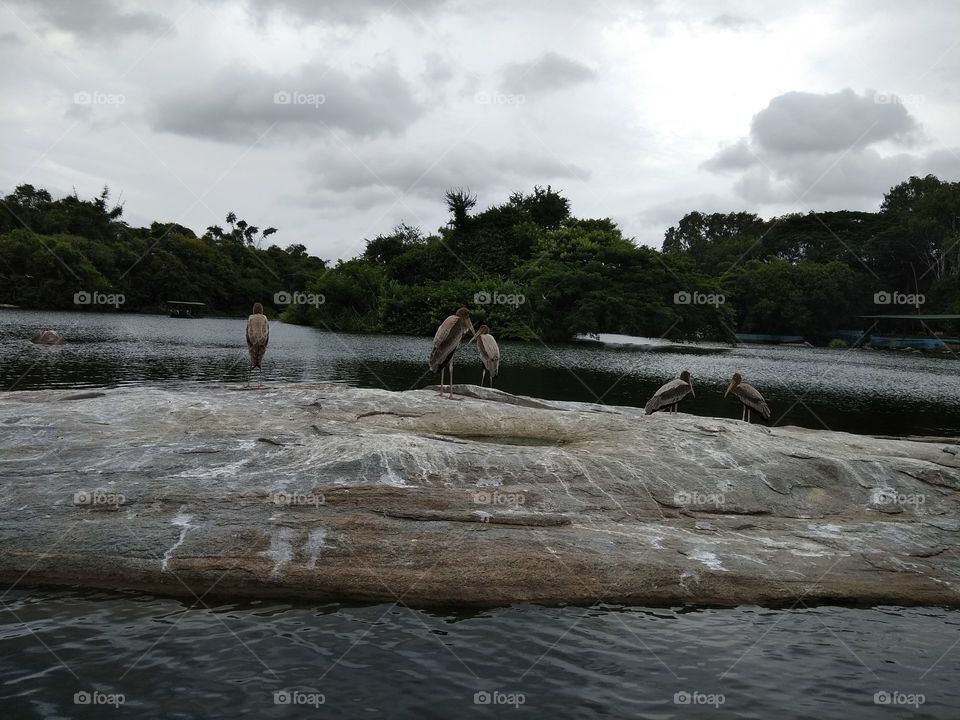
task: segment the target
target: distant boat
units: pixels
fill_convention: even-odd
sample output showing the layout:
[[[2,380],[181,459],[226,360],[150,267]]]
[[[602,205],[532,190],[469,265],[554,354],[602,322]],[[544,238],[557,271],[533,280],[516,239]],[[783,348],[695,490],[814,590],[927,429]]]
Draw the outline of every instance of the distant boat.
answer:
[[[948,346],[955,346],[960,344],[960,338],[952,338],[928,336],[918,337],[899,337],[871,335],[869,343],[872,347],[886,349],[904,349],[908,348],[924,350],[937,349],[944,349]]]
[[[203,316],[203,310],[206,304],[201,302],[177,301],[166,301],[165,304],[170,317],[174,318],[195,319]]]
[[[735,336],[738,341],[742,343],[753,344],[773,344],[800,343],[804,342],[804,337],[796,335],[782,335],[762,334],[736,333]]]

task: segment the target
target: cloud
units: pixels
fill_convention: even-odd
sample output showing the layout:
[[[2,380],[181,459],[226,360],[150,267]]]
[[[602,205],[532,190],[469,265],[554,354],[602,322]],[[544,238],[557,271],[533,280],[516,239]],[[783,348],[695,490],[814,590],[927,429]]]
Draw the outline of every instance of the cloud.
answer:
[[[866,146],[884,140],[908,142],[914,139],[919,127],[904,106],[897,102],[882,102],[890,98],[868,90],[862,97],[849,88],[836,93],[789,92],[772,99],[767,107],[754,116],[751,127],[751,138],[764,150],[785,154],[798,153],[825,153]]]
[[[392,66],[380,65],[355,75],[349,75],[338,69],[313,65],[291,75],[274,77],[255,70],[232,68],[222,72],[211,82],[180,93],[165,96],[157,102],[149,118],[156,130],[191,137],[238,143],[251,143],[270,130],[270,140],[283,136],[324,135],[334,128],[355,137],[370,137],[385,133],[399,134],[420,116],[424,109],[416,102],[409,85]]]
[[[862,96],[849,89],[834,93],[789,92],[773,98],[767,107],[754,116],[748,136],[723,147],[700,166],[704,169],[719,174],[733,174],[736,178],[732,189],[742,199],[757,204],[821,203],[842,198],[878,198],[891,187],[913,174],[924,175],[931,172],[947,177],[960,176],[960,157],[949,150],[921,153],[900,152],[884,155],[873,146],[884,143],[911,147],[921,135],[919,124],[896,98],[867,91]]]
[[[409,194],[431,199],[439,199],[448,188],[469,186],[474,193],[507,189],[529,189],[535,184],[542,184],[570,178],[585,179],[591,174],[588,169],[564,163],[549,156],[534,153],[525,149],[496,151],[473,142],[462,142],[451,148],[438,150],[424,147],[390,152],[379,144],[371,144],[364,148],[348,150],[334,145],[310,159],[309,168],[315,178],[311,190],[315,192],[331,192],[351,194],[359,190],[365,195],[376,188],[378,198],[386,188],[392,198]],[[505,198],[490,198],[499,202]]]
[[[6,32],[1,34],[0,35],[0,45],[9,46],[19,46],[23,44],[23,40],[15,33],[11,32]]]
[[[361,25],[385,14],[410,15],[412,19],[418,20],[443,5],[445,0],[328,0],[244,0],[240,3],[250,15],[262,21],[274,16],[280,16],[292,20],[310,24],[327,23],[346,25]]]
[[[26,10],[30,17],[40,21],[47,29],[54,29],[70,33],[77,36],[98,41],[114,41],[120,36],[137,33],[150,33],[159,35],[168,31],[172,24],[159,14],[137,9],[127,10],[122,2],[115,0],[86,0],[82,2],[64,2],[60,0],[12,0],[13,4]]]
[[[737,32],[762,28],[763,24],[758,19],[727,13],[723,13],[712,18],[709,22],[710,25],[717,28]]]
[[[503,69],[501,90],[508,93],[531,94],[538,92],[551,92],[593,80],[596,76],[596,72],[584,64],[553,52],[547,52],[530,61],[511,64]]]

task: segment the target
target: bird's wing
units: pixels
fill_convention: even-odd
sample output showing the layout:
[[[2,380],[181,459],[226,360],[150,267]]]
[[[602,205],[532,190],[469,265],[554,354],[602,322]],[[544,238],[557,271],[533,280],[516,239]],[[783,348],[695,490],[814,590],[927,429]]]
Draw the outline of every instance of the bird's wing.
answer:
[[[769,419],[771,412],[765,400],[760,392],[750,384],[741,382],[736,388],[738,396],[743,404],[760,413],[764,418]]]
[[[691,388],[690,384],[678,378],[676,378],[660,387],[649,400],[645,407],[645,413],[650,414],[663,407],[669,406],[678,402],[689,393]]]
[[[269,327],[267,319],[264,315],[257,314],[249,316],[246,328],[246,339],[248,348],[261,347],[266,347],[269,339]]]
[[[496,376],[499,367],[500,357],[500,353],[498,345],[492,335],[484,334],[479,336],[478,343],[478,347],[483,364],[491,376]]]
[[[458,346],[463,333],[459,316],[451,315],[442,322],[435,335],[429,361],[430,369],[435,372],[449,354]]]

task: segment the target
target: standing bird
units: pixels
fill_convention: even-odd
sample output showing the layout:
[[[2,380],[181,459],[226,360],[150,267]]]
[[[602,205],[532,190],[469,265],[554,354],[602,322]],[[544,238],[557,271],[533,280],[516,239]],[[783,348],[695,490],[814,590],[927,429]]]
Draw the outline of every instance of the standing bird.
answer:
[[[462,306],[455,314],[448,317],[439,326],[434,338],[432,350],[429,357],[429,366],[431,371],[435,373],[439,369],[441,373],[440,384],[440,394],[443,395],[443,379],[444,371],[449,365],[450,375],[450,399],[453,399],[453,356],[467,328],[476,335],[468,310]]]
[[[676,412],[678,404],[688,393],[695,397],[690,374],[687,370],[683,370],[679,377],[661,386],[648,401],[645,407],[645,414],[649,415],[663,408],[667,408],[671,412]]]
[[[258,302],[253,305],[252,313],[248,318],[246,329],[246,339],[251,365],[251,369],[256,368],[260,370],[258,382],[258,388],[262,383],[262,362],[269,340],[269,326],[267,318],[263,313],[263,305]]]
[[[477,330],[474,336],[470,341],[472,344],[476,339],[479,352],[484,369],[481,381],[482,388],[486,373],[489,373],[491,377],[490,386],[492,388],[493,378],[498,374],[500,359],[500,353],[498,345],[494,338],[490,333],[489,327],[485,325],[481,325]]]
[[[757,411],[768,425],[771,416],[771,412],[765,400],[759,391],[751,385],[742,381],[740,373],[735,373],[723,397],[732,392],[743,406],[742,419],[749,423],[751,419],[751,410]]]

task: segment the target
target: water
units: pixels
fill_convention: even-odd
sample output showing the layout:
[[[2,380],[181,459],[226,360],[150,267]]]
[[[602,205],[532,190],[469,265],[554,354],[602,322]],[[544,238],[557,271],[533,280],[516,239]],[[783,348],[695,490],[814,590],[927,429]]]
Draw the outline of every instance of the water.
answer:
[[[938,608],[808,608],[800,601],[793,609],[654,609],[634,607],[549,608],[523,605],[471,613],[415,610],[401,605],[364,606],[194,602],[132,594],[15,588],[3,592],[0,616],[0,712],[4,718],[156,718],[315,717],[364,718],[538,717],[555,718],[854,718],[897,717],[954,719],[960,715],[960,612]],[[640,406],[660,384],[686,367],[693,373],[697,395],[683,403],[684,411],[739,418],[739,405],[721,396],[734,370],[762,389],[779,423],[881,434],[955,434],[960,428],[960,388],[954,377],[957,360],[900,354],[781,348],[733,349],[719,345],[673,347],[659,342],[630,348],[504,343],[500,389],[542,397]],[[247,382],[242,320],[209,319],[189,321],[150,316],[0,311],[0,390]],[[427,338],[344,335],[273,323],[265,381],[326,381],[402,390],[433,383],[424,363],[430,344]],[[472,346],[460,351],[455,380],[478,383],[481,369]],[[70,344],[51,348],[34,346],[24,339],[48,326],[64,332]],[[75,703],[78,692],[121,703],[118,708]],[[476,692],[520,706],[475,704]],[[903,704],[895,708],[875,705],[875,693]],[[279,698],[317,704],[293,706],[274,702]]]
[[[662,383],[688,368],[693,375],[696,397],[684,400],[682,411],[703,415],[740,418],[741,408],[732,397],[722,398],[731,375],[737,371],[762,391],[772,409],[774,423],[861,433],[897,435],[954,435],[960,432],[960,384],[956,380],[959,359],[883,352],[777,347],[732,348],[715,344],[676,346],[657,342],[631,347],[597,347],[586,343],[554,344],[505,342],[501,343],[502,365],[495,386],[507,391],[546,398],[641,406]],[[197,382],[240,383],[248,379],[243,319],[176,320],[162,316],[0,310],[0,390],[152,384],[172,385]],[[265,367],[265,381],[327,381],[398,390],[427,386],[438,381],[425,366],[431,339],[402,336],[368,336],[333,333],[273,322]],[[455,381],[479,383],[482,369],[475,348],[461,347],[455,363]],[[48,327],[60,330],[70,343],[57,347],[37,347],[26,341],[34,332]]]
[[[27,593],[16,589],[4,599],[10,611],[1,615],[0,704],[6,717],[113,717],[114,708],[75,705],[74,693],[95,692],[125,696],[117,715],[140,718],[235,717],[438,718],[479,717],[612,718],[808,718],[817,720],[885,717],[956,718],[960,712],[958,615],[942,609],[914,608],[764,610],[759,608],[678,610],[604,606],[588,608],[509,607],[476,613],[426,612],[395,605],[352,607],[339,605],[301,606],[260,603],[196,605],[152,596],[70,592]],[[490,707],[473,702],[477,692],[511,694],[515,706]],[[318,708],[275,704],[275,692],[296,691],[298,700],[315,702]],[[878,708],[873,699],[880,691],[919,707]],[[682,704],[686,696],[704,704]]]

